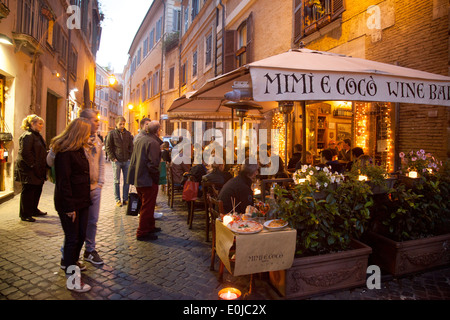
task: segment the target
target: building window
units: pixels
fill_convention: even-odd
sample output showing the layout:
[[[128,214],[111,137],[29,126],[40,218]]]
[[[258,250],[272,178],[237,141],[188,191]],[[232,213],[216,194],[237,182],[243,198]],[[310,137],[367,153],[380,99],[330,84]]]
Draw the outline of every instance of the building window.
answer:
[[[153,76],[153,91],[154,95],[155,95],[159,93],[159,70],[155,72]]]
[[[205,39],[205,66],[210,66],[212,61],[212,34],[208,34]]]
[[[162,18],[161,18],[157,21],[156,26],[156,40],[154,41],[158,42],[160,40],[162,32]]]
[[[344,4],[344,0],[320,0],[317,4],[317,1],[307,1],[295,0],[294,5],[294,40],[296,41],[305,36],[312,34],[332,21],[338,18],[345,9]]]
[[[146,81],[144,81],[142,85],[142,101],[143,101],[147,100],[148,96],[147,98],[147,91],[148,93],[146,86]]]
[[[143,56],[144,58],[147,54],[149,50],[148,45],[148,39],[147,37],[144,41],[143,46]]]
[[[151,51],[154,45],[154,36],[155,30],[154,28],[150,31],[149,38],[149,51]]]
[[[199,0],[192,0],[192,9],[191,14],[192,12],[191,18],[192,16],[192,22],[198,14],[199,12]]]
[[[184,32],[187,32],[187,30],[189,26],[189,13],[188,8],[185,8],[184,15]]]
[[[137,52],[137,64],[138,66],[141,62],[141,48],[139,48]]]
[[[181,67],[181,86],[186,85],[187,79],[187,73],[186,66],[187,62],[184,62],[182,66]]]
[[[169,86],[168,84],[169,89],[173,89],[174,88],[175,76],[175,67],[171,67],[169,70]]]
[[[71,47],[69,61],[69,70],[72,76],[76,79],[77,75],[77,66],[78,54],[74,47],[72,45]]]
[[[197,75],[198,68],[198,64],[197,62],[198,58],[197,49],[193,54],[192,72],[192,76],[194,79]]]
[[[181,11],[178,9],[173,9],[173,22],[172,26],[173,32],[176,32],[181,30]]]
[[[238,45],[236,54],[237,62],[237,66],[239,67],[247,63],[246,54],[247,34],[247,25],[245,21],[238,29],[238,34],[237,32],[238,38],[237,45]]]

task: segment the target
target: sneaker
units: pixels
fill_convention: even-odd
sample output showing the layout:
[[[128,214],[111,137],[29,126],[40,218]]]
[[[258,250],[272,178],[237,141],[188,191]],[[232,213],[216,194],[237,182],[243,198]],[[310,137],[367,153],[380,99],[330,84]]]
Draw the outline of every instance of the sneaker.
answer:
[[[123,205],[126,206],[128,203],[128,201],[123,201]]]
[[[66,286],[68,290],[73,291],[79,293],[83,293],[87,292],[91,290],[91,286],[85,283],[80,279],[80,285],[77,289],[77,287],[73,285],[69,286],[67,282],[66,285]]]
[[[116,206],[118,207],[122,207],[122,203],[120,200],[116,202]]]
[[[85,251],[84,256],[84,260],[93,263],[91,264],[99,265],[104,264],[103,260],[101,259],[99,255],[96,251],[96,250],[91,251],[93,252],[89,252]]]
[[[149,233],[141,236],[137,236],[136,239],[139,241],[156,240],[158,239],[158,237],[152,233]]]
[[[77,265],[80,269],[80,271],[84,271],[87,270],[86,265],[81,261],[79,261],[76,263]],[[64,261],[65,260],[61,259],[61,263],[60,266],[63,271],[64,269],[65,271],[66,267],[64,263]]]

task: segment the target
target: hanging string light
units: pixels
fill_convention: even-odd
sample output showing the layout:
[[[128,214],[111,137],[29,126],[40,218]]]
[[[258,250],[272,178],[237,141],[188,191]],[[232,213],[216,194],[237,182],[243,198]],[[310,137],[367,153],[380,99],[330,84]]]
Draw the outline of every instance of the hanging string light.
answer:
[[[286,139],[285,130],[285,126],[284,115],[278,112],[276,112],[273,117],[272,120],[272,129],[279,129],[279,137],[278,142],[279,152],[279,156],[283,159],[284,159],[285,151],[285,143]],[[272,144],[276,143],[276,141],[272,141]]]

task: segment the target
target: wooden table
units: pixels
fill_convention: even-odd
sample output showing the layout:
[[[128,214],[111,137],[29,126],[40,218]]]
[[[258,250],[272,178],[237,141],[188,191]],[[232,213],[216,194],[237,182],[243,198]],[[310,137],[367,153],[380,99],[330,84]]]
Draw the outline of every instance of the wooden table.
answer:
[[[217,254],[229,272],[235,276],[252,274],[271,271],[284,270],[291,267],[294,259],[296,243],[296,230],[287,227],[278,231],[270,231],[265,228],[260,232],[255,234],[238,234],[233,232],[224,225],[218,218],[216,221],[216,250]],[[233,259],[229,256],[234,254]]]

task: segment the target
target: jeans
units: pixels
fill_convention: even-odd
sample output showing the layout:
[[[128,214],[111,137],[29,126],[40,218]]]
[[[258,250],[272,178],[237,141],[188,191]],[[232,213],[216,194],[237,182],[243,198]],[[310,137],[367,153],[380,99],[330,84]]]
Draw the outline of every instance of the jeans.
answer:
[[[58,212],[61,222],[61,224],[65,234],[63,254],[64,258],[64,265],[67,267],[73,265],[75,265],[79,258],[80,252],[85,240],[87,224],[89,212],[89,208],[87,207],[76,211],[76,218],[73,223],[72,220],[66,213],[62,213]]]
[[[123,182],[123,201],[128,201],[129,185],[127,182],[127,177],[130,161],[123,162],[115,161],[116,162],[112,162],[113,173],[113,177],[115,185],[114,194],[116,202],[121,201],[120,192],[120,174],[122,170]]]
[[[90,192],[91,199],[92,203],[89,209],[89,215],[87,225],[85,244],[85,251],[90,252],[94,251],[96,244],[95,240],[97,231],[97,224],[99,217],[101,194],[102,188],[98,187]]]

